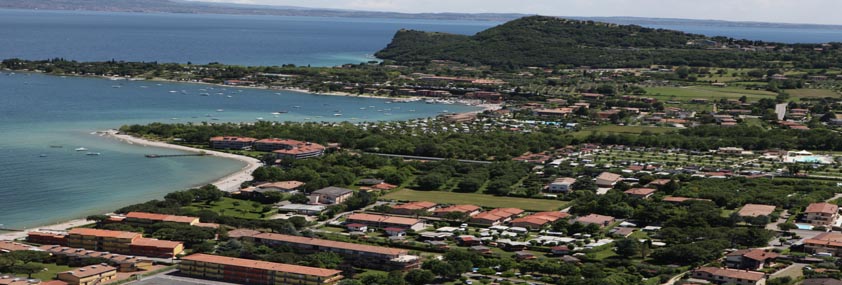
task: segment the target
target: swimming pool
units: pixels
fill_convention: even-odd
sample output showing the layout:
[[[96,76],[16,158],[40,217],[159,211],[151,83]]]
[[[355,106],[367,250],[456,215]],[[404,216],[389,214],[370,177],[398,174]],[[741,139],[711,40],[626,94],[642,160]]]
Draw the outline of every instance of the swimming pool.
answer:
[[[813,228],[813,226],[812,225],[804,224],[796,224],[797,228],[801,230],[812,230]]]

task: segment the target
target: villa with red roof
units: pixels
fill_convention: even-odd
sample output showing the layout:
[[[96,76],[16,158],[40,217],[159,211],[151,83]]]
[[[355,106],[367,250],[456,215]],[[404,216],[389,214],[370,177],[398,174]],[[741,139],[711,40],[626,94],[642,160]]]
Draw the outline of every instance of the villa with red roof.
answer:
[[[260,151],[265,151],[272,152],[280,159],[301,159],[322,156],[326,148],[319,144],[288,139],[262,139],[264,140],[259,140],[254,143],[254,149]]]
[[[468,217],[478,214],[481,210],[481,207],[473,205],[454,205],[447,207],[438,209],[434,211],[434,216],[439,217],[444,217],[448,215],[448,213],[453,213],[453,212],[466,214],[464,215]]]
[[[436,203],[424,201],[418,201],[416,202],[411,202],[392,206],[389,211],[390,213],[400,215],[408,215],[425,214],[430,213],[434,210],[437,205]]]
[[[633,188],[623,192],[631,197],[641,199],[647,199],[651,197],[656,191],[656,189],[650,188]]]
[[[537,230],[543,228],[544,226],[554,222],[558,220],[570,217],[570,214],[564,212],[556,211],[551,212],[541,212],[537,213],[524,217],[515,219],[510,222],[511,226],[516,227],[522,227],[531,230]]]
[[[473,216],[470,221],[471,223],[476,224],[489,226],[498,225],[507,222],[518,215],[525,211],[517,208],[498,208],[492,210],[480,213]]]
[[[842,233],[834,232],[827,232],[818,235],[812,238],[804,240],[804,246],[807,251],[813,253],[818,253],[823,252],[830,253],[838,257],[842,257]]]
[[[255,138],[245,137],[223,136],[218,136],[210,139],[210,147],[216,149],[235,149],[239,150],[250,149],[257,140]]]
[[[838,209],[839,211],[839,206],[832,204],[822,202],[824,203],[813,203],[808,206],[804,212],[805,216],[804,219],[812,225],[817,226],[829,226],[835,223],[839,216]]]
[[[711,267],[700,267],[692,272],[691,278],[703,279],[718,284],[754,285],[764,285],[766,280],[765,274],[761,272]]]
[[[392,216],[379,215],[359,213],[349,215],[346,219],[346,223],[355,223],[368,225],[369,227],[382,229],[387,228],[398,228],[418,230],[424,229],[425,225],[420,219],[408,218]]]

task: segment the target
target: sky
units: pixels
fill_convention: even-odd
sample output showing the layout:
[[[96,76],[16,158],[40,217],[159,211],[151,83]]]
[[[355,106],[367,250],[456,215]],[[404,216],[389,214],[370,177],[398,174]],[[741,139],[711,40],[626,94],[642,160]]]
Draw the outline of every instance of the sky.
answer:
[[[193,1],[292,6],[414,13],[437,12],[480,13],[488,12],[495,13],[516,13],[558,16],[624,16],[670,18],[703,19],[789,23],[833,24],[842,25],[842,17],[838,17],[838,11],[842,11],[842,1],[838,0],[193,0]]]

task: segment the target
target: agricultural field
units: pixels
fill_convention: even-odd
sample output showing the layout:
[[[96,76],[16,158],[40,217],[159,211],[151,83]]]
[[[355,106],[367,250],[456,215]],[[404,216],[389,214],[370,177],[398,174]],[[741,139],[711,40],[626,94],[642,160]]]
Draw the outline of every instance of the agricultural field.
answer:
[[[738,99],[745,95],[749,101],[756,101],[765,98],[774,98],[778,95],[770,91],[754,90],[749,90],[738,87],[724,87],[702,86],[687,86],[685,87],[650,87],[644,88],[647,92],[646,96],[665,101],[689,101],[693,99],[699,99],[718,100],[723,98],[728,99]]]
[[[474,193],[463,193],[432,191],[419,191],[407,189],[403,189],[388,194],[381,197],[381,200],[420,201],[427,201],[444,204],[472,204],[484,207],[491,207],[495,208],[508,207],[518,208],[530,211],[549,211],[558,210],[566,207],[570,203],[556,200],[504,197]]]

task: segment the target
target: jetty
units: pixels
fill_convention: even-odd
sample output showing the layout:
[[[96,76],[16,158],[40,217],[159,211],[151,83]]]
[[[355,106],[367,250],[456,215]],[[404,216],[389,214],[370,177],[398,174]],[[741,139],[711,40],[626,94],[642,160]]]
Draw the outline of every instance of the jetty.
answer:
[[[165,155],[153,154],[149,154],[145,155],[145,157],[150,158],[162,158],[179,157],[183,157],[202,156],[206,156],[210,154],[204,153],[198,153],[196,154],[181,154]]]

